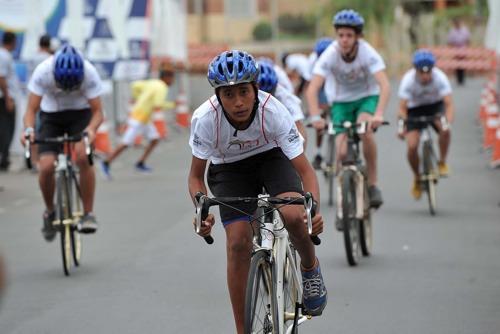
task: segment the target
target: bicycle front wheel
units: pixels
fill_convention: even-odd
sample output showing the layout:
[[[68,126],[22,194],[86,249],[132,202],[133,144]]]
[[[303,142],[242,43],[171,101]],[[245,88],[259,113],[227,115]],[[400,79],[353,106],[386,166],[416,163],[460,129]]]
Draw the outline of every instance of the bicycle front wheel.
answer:
[[[272,266],[268,259],[269,255],[267,251],[262,250],[256,252],[252,257],[247,284],[245,306],[245,334],[252,334],[256,333],[269,334],[278,334],[276,321],[277,317],[277,311],[273,295],[273,289]]]
[[[70,275],[71,259],[72,254],[71,237],[71,226],[67,222],[70,216],[69,192],[68,181],[65,172],[62,171],[57,174],[56,182],[57,196],[57,219],[59,223],[58,228],[60,232],[60,239],[62,260],[64,275],[69,276]]]
[[[343,226],[344,242],[347,260],[349,265],[353,266],[357,265],[361,257],[360,246],[360,222],[356,217],[356,188],[355,175],[353,171],[348,170],[343,173],[341,181],[342,183],[342,202]]]
[[[432,158],[433,154],[431,146],[426,144],[423,150],[423,162],[424,174],[426,177],[425,186],[428,197],[428,201],[430,214],[434,216],[436,213],[436,206],[437,208],[436,199],[436,184],[437,178],[434,166],[433,165]]]

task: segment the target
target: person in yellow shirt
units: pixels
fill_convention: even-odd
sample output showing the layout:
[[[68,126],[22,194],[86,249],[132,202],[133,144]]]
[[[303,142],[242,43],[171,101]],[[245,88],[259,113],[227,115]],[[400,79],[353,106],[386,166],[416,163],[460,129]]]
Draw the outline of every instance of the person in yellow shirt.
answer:
[[[174,108],[176,103],[166,100],[168,93],[168,87],[173,84],[175,76],[174,68],[170,66],[163,66],[160,72],[159,79],[154,79],[142,80],[133,82],[131,86],[132,92],[132,96],[135,102],[128,120],[128,126],[126,131],[123,136],[120,144],[106,159],[101,162],[101,168],[104,175],[107,179],[111,180],[111,170],[110,165],[120,154],[133,144],[136,137],[141,134],[150,141],[135,166],[136,171],[145,173],[149,173],[153,170],[144,163],[158,143],[160,138],[159,134],[151,120],[154,112],[158,110]]]

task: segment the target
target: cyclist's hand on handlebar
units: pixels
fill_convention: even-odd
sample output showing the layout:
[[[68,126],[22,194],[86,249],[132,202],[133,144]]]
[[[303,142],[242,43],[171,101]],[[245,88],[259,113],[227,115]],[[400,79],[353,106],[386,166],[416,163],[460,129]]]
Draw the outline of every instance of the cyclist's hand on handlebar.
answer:
[[[323,218],[321,214],[320,213],[316,213],[314,217],[312,217],[312,235],[316,236],[317,235],[321,234],[323,231],[323,227],[324,223],[323,222]],[[305,212],[304,215],[304,220],[307,224],[307,218]]]
[[[33,128],[26,128],[22,134],[21,135],[21,143],[24,148],[26,145],[26,141],[29,139],[30,142],[33,142],[35,139],[35,134]]]
[[[200,232],[198,233],[201,237],[205,237],[210,236],[212,228],[215,223],[215,218],[213,214],[209,213],[207,217],[201,224]],[[194,220],[193,219],[193,224],[196,231],[196,216]]]
[[[325,120],[318,115],[319,117],[320,118],[312,117],[311,122],[312,126],[317,130],[322,131],[325,129],[326,124]]]
[[[383,122],[384,121],[383,116],[375,114],[372,118],[370,124],[372,129],[374,130],[378,128]]]
[[[397,136],[400,140],[404,140],[405,139],[406,131],[399,132],[398,130]]]
[[[84,133],[86,133],[88,137],[90,143],[93,143],[95,139],[96,135],[94,130],[89,128],[86,128],[84,131]]]

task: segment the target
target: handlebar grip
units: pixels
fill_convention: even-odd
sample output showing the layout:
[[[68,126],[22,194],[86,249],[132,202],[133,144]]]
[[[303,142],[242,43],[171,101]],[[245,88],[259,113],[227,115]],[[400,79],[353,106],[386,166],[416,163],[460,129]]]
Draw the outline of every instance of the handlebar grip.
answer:
[[[313,243],[313,244],[317,246],[321,244],[321,239],[316,235],[311,235],[310,238]]]
[[[205,239],[206,243],[210,245],[211,244],[213,244],[214,240],[212,236],[206,236],[205,238],[204,236],[204,241]]]
[[[94,164],[93,154],[92,153],[87,156],[88,157],[88,161],[90,166],[93,166]]]

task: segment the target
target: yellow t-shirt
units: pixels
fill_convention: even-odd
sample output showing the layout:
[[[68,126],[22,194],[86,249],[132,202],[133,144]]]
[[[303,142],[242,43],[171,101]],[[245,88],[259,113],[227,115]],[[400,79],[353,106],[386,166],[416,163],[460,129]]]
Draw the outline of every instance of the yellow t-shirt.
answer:
[[[131,84],[132,96],[135,101],[131,114],[131,118],[145,124],[149,123],[153,112],[156,109],[163,109],[172,108],[176,105],[170,101],[166,101],[168,93],[168,87],[162,80],[156,79],[150,79],[148,80],[144,80],[136,81]]]

